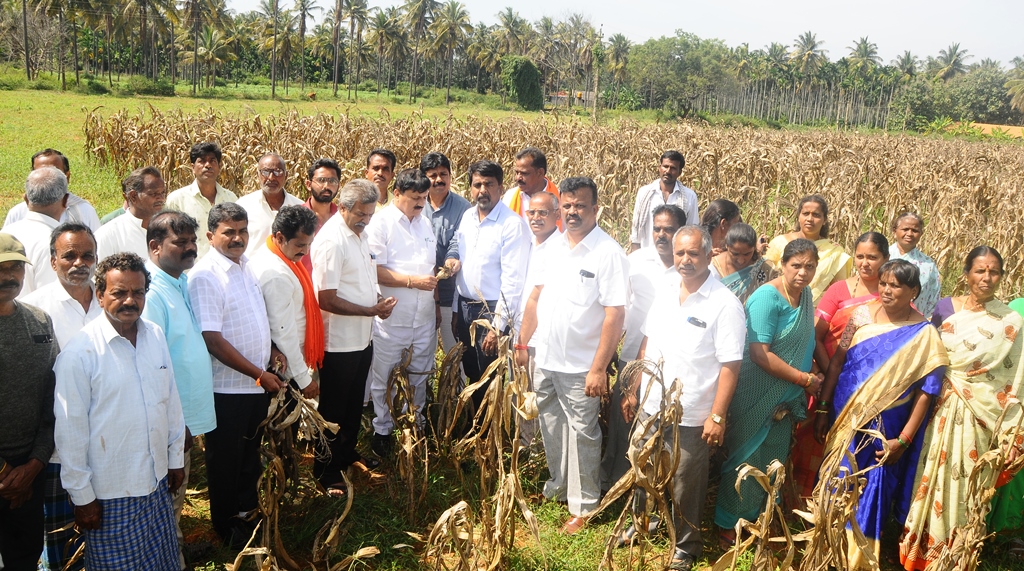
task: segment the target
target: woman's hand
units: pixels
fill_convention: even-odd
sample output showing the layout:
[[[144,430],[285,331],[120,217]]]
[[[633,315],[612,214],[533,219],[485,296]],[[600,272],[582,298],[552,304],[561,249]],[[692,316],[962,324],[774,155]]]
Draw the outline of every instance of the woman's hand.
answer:
[[[814,422],[814,432],[816,441],[820,444],[824,444],[828,433],[831,427],[828,419],[828,415],[820,412],[816,411]]]
[[[819,393],[824,379],[821,374],[808,373],[810,382],[804,388],[808,395],[816,397]]]
[[[886,444],[889,450],[889,455],[885,460],[884,465],[893,465],[899,460],[906,449],[900,442],[898,438],[888,440]],[[885,449],[877,450],[875,456],[877,462],[880,462],[885,455]]]

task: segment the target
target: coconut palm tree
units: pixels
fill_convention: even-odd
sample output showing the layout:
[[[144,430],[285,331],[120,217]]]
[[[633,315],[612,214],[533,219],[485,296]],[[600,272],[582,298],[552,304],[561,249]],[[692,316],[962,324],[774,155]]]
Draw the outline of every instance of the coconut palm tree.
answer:
[[[369,31],[368,40],[376,55],[377,65],[377,94],[379,97],[381,90],[381,79],[382,67],[387,51],[389,40],[392,37],[400,33],[400,27],[396,19],[380,8],[376,8],[373,13],[368,23]]]
[[[789,55],[789,59],[796,67],[796,71],[803,77],[805,82],[809,81],[810,79],[826,59],[827,50],[821,49],[825,42],[817,40],[815,33],[808,31],[799,36],[796,40]]]
[[[299,28],[298,33],[299,36],[298,40],[301,57],[300,58],[301,89],[305,90],[305,84],[306,74],[305,67],[306,59],[305,55],[306,45],[306,33],[307,29],[306,24],[314,11],[322,11],[322,8],[316,5],[317,0],[296,0],[293,9],[296,13],[298,17]]]
[[[853,46],[847,48],[850,52],[848,58],[851,68],[860,72],[869,72],[882,63],[882,59],[878,54],[877,44],[870,42],[866,36],[856,41]]]
[[[346,71],[347,81],[349,96],[351,96],[352,87],[352,71],[358,67],[358,55],[360,47],[362,30],[365,26],[369,16],[368,4],[366,0],[343,0],[342,5],[343,11],[343,15],[349,22],[349,39],[348,54],[352,62],[348,67]]]
[[[433,19],[435,13],[441,5],[435,0],[407,0],[403,6],[404,16],[403,23],[410,33],[413,46],[413,60],[410,75],[410,84],[409,101],[412,102],[416,84],[416,76],[418,69],[420,50],[423,38]]]
[[[468,13],[464,5],[456,0],[448,0],[437,13],[431,28],[435,45],[444,49],[447,61],[446,104],[451,103],[450,92],[454,57],[456,47],[463,44],[473,30]]]
[[[940,51],[937,60],[938,69],[935,74],[936,79],[947,80],[955,76],[966,72],[966,60],[973,56],[968,55],[967,50],[960,50],[960,43],[952,43],[948,48]]]
[[[607,51],[607,55],[608,67],[615,82],[614,99],[612,103],[612,107],[617,106],[619,92],[622,84],[627,78],[627,68],[629,52],[631,47],[631,42],[623,34],[619,33],[612,36],[609,41],[609,47]]]
[[[914,78],[918,71],[920,60],[907,49],[903,54],[898,57],[892,62],[892,66],[896,68],[900,75],[901,81],[903,81]]]

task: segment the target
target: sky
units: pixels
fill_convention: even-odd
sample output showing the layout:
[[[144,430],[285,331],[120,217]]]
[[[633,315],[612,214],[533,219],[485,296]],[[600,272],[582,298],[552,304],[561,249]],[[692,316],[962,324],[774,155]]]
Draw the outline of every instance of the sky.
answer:
[[[971,2],[948,0],[862,0],[856,3],[797,0],[716,0],[698,2],[663,0],[590,0],[586,2],[562,0],[520,0],[513,2],[482,0],[462,0],[474,22],[497,23],[496,14],[509,5],[531,23],[546,15],[560,21],[573,13],[581,13],[602,30],[605,38],[621,33],[636,43],[663,36],[673,36],[678,29],[705,38],[718,38],[731,47],[747,42],[751,50],[763,48],[774,41],[790,46],[801,33],[811,31],[823,42],[828,58],[834,61],[846,55],[856,40],[864,36],[877,45],[880,57],[888,64],[907,49],[923,60],[956,42],[971,55],[968,65],[990,57],[1007,65],[1015,56],[1024,56],[1024,36],[1021,32],[1024,19],[1024,2],[1017,0],[975,0]],[[227,0],[229,8],[239,12],[255,9],[260,0]],[[370,7],[397,5],[399,1],[369,0]],[[333,0],[319,0],[325,10],[333,6]],[[294,0],[281,0],[284,9]]]

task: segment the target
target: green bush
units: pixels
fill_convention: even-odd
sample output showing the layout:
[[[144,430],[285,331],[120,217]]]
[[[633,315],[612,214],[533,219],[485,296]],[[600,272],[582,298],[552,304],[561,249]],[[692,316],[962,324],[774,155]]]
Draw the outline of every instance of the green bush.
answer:
[[[170,97],[175,95],[175,90],[174,85],[165,79],[161,79],[155,82],[147,78],[138,76],[132,76],[121,90],[126,94],[143,95],[166,96]]]
[[[35,90],[56,90],[58,86],[55,80],[40,78],[35,81],[31,82],[28,87]]]
[[[510,100],[529,111],[539,110],[543,108],[543,92],[541,86],[541,75],[535,64],[529,58],[518,56],[504,56],[501,61],[501,76],[503,84]]]
[[[0,90],[12,90],[19,89],[23,88],[25,84],[25,80],[21,78],[7,76],[9,77],[0,77]]]
[[[89,80],[82,84],[77,85],[73,88],[76,92],[88,95],[105,95],[110,93],[110,89],[103,83],[93,80]]]

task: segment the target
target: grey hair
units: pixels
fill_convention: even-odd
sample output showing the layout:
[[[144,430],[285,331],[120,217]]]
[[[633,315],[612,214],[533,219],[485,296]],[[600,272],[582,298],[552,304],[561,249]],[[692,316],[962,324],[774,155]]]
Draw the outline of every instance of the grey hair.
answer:
[[[546,199],[549,203],[549,205],[553,205],[552,209],[556,211],[559,209],[559,202],[558,197],[551,193],[546,191],[541,191],[536,193],[530,198],[530,202],[537,198],[541,198]]]
[[[698,234],[701,238],[701,249],[703,250],[704,254],[709,256],[711,254],[713,245],[711,236],[703,226],[697,225],[687,225],[678,229],[673,236],[673,245],[679,236],[686,234],[689,235]]]
[[[757,247],[757,234],[754,228],[744,223],[736,223],[731,226],[725,237],[725,245],[731,246],[737,243],[741,243],[751,247]]]
[[[62,199],[68,194],[68,184],[67,177],[58,168],[51,166],[48,166],[31,171],[26,179],[25,188],[25,194],[29,205],[43,207],[52,205]]]
[[[268,157],[274,157],[279,160],[284,170],[287,171],[287,163],[283,157],[277,153],[272,152],[268,152],[258,158],[257,164],[265,158]]]
[[[362,204],[370,204],[379,201],[379,191],[376,186],[369,180],[362,178],[352,179],[340,189],[338,198],[339,206],[343,207],[347,210],[351,210],[357,203]]]

